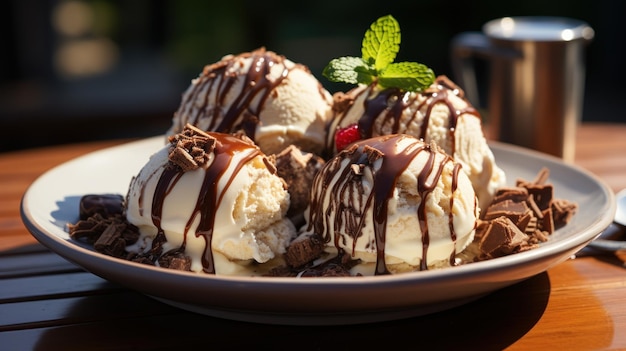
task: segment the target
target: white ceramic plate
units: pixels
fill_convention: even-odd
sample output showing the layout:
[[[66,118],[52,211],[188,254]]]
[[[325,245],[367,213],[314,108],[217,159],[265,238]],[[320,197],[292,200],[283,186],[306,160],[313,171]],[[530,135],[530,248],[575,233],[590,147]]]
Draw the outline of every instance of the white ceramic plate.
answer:
[[[614,194],[604,183],[588,172],[552,157],[509,145],[495,143],[491,145],[498,163],[505,171],[510,185],[518,178],[532,180],[543,166],[550,168],[550,181],[555,185],[555,196],[577,202],[580,210],[568,225],[554,233],[548,242],[533,250],[501,258],[446,269],[387,276],[336,278],[286,278],[213,276],[158,268],[113,258],[93,251],[91,247],[70,240],[65,224],[77,221],[79,198],[86,194],[118,193],[125,194],[131,177],[139,171],[150,155],[163,145],[163,137],[155,137],[91,153],[58,166],[38,178],[25,193],[21,206],[23,220],[30,232],[43,244],[53,251],[97,275],[181,308],[213,316],[253,322],[302,325],[362,323],[395,319],[432,313],[463,304],[542,272],[567,259],[592,240],[611,223],[615,208]]]

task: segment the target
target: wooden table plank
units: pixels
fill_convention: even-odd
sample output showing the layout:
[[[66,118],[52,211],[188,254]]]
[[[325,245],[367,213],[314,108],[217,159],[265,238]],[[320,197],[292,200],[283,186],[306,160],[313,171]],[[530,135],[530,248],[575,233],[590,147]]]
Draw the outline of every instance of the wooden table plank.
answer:
[[[626,326],[626,310],[623,306],[623,298],[626,294],[626,271],[623,260],[613,255],[599,256],[568,261],[549,270],[549,291],[550,297],[541,318],[522,339],[510,347],[510,350],[591,350],[626,349],[626,333],[615,326]]]
[[[73,272],[82,271],[82,269],[66,260],[55,253],[48,251],[28,254],[12,255],[6,255],[0,256],[0,279],[3,279],[33,275],[41,275],[62,272]]]
[[[180,312],[176,308],[163,304],[146,296],[127,290],[109,294],[49,299],[0,304],[0,332],[15,330],[78,324],[100,321],[113,321],[140,316],[151,316],[158,314]]]
[[[101,294],[108,294],[125,290],[124,288],[94,275],[90,273],[81,271],[76,273],[64,273],[24,277],[20,278],[3,279],[0,288],[0,304],[18,302],[61,298],[66,297],[83,296]]]

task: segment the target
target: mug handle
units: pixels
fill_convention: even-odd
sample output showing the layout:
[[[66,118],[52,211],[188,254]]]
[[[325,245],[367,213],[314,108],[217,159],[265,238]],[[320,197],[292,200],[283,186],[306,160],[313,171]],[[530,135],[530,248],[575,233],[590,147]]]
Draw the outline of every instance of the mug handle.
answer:
[[[522,58],[522,52],[512,49],[495,47],[486,35],[480,32],[464,32],[454,36],[451,42],[451,65],[455,80],[463,89],[468,100],[475,106],[479,106],[479,101],[478,87],[473,59],[476,57],[490,60],[493,59],[517,59]]]

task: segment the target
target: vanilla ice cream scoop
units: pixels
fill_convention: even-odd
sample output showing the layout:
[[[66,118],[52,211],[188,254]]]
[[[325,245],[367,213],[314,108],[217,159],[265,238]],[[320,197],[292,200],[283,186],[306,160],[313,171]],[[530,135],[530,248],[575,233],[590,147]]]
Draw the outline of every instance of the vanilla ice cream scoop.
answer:
[[[188,125],[182,132],[170,138],[170,143],[152,156],[147,164],[131,182],[126,200],[126,219],[140,230],[140,240],[127,251],[142,253],[157,249],[157,256],[177,251],[191,258],[191,271],[215,274],[255,274],[245,267],[252,262],[265,263],[281,256],[289,242],[295,234],[295,227],[285,216],[289,203],[289,196],[273,165],[252,141],[221,133],[206,133]]]
[[[298,146],[304,151],[319,153],[324,149],[326,137],[326,125],[332,114],[332,96],[311,73],[305,65],[295,63],[275,53],[262,48],[252,52],[226,56],[219,62],[206,66],[203,71],[191,84],[184,94],[179,109],[175,112],[168,136],[180,132],[185,124],[189,123],[205,131],[229,133],[243,131],[267,154],[275,154],[292,144]]]
[[[364,140],[354,143],[329,160],[315,177],[310,206],[305,216],[307,222],[301,235],[313,233],[321,236],[327,247],[340,253],[345,253],[362,262],[366,274],[383,274],[418,270],[455,265],[455,255],[465,249],[473,240],[479,209],[473,188],[461,164],[456,162],[436,145],[427,143],[408,135],[389,135]]]
[[[356,125],[361,138],[400,133],[408,134],[429,142],[434,142],[463,166],[463,170],[469,177],[479,198],[481,207],[485,207],[490,203],[495,191],[506,183],[504,172],[497,166],[492,152],[487,143],[482,130],[481,118],[478,112],[464,97],[463,91],[444,76],[439,76],[429,88],[421,93],[409,92],[391,88],[382,90],[375,85],[357,87],[345,94],[339,93],[335,95],[335,108],[338,112],[331,125],[327,141],[328,148],[336,152],[335,137],[343,129]]]

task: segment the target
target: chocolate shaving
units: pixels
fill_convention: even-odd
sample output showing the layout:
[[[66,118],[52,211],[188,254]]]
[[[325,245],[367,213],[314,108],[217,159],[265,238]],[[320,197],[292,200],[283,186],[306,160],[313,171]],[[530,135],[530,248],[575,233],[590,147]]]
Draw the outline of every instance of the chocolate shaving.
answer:
[[[541,210],[535,201],[534,198],[533,194],[529,194],[528,198],[526,199],[526,203],[528,204],[530,209],[532,210],[534,215],[539,218],[541,219],[544,217],[542,212]]]
[[[170,146],[169,159],[172,164],[178,167],[184,172],[194,170],[204,166],[208,162],[218,140],[207,133],[188,123],[181,132],[169,137]]]
[[[533,184],[541,185],[546,183],[549,177],[549,169],[545,167],[543,167],[539,172],[533,182]]]
[[[117,214],[109,217],[105,217],[99,213],[95,213],[94,215],[84,220],[80,220],[74,224],[68,224],[68,231],[71,238],[80,241],[93,245],[97,242],[102,235],[112,226],[119,226],[120,233],[119,234],[124,241],[126,246],[134,243],[138,240],[139,236],[138,228],[131,224],[126,222],[121,215]]]

